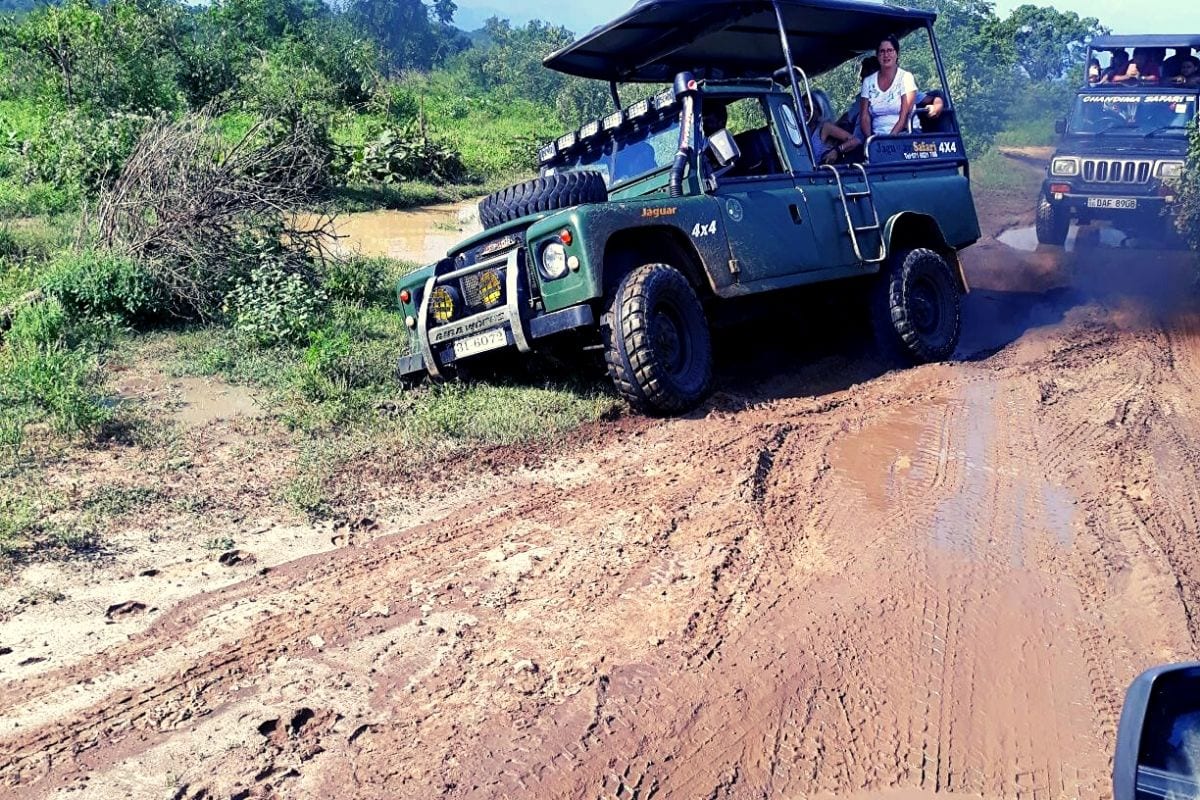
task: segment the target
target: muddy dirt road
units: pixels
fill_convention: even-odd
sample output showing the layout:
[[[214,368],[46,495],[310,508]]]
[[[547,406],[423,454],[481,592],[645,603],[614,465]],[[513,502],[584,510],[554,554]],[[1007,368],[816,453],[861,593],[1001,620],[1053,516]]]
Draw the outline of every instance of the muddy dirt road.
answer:
[[[0,795],[15,797],[696,798],[977,796],[1040,799],[1108,796],[1109,760],[1123,688],[1150,663],[1200,656],[1200,307],[1186,276],[1142,254],[1135,261],[1156,279],[1132,281],[1127,253],[1021,254],[988,239],[966,258],[975,286],[959,361],[886,375],[828,342],[783,347],[764,362],[725,364],[720,392],[698,414],[670,422],[623,419],[582,432],[567,449],[506,454],[445,470],[422,485],[388,489],[386,464],[361,487],[390,498],[387,514],[340,546],[181,602],[100,653],[39,672],[0,672]]]

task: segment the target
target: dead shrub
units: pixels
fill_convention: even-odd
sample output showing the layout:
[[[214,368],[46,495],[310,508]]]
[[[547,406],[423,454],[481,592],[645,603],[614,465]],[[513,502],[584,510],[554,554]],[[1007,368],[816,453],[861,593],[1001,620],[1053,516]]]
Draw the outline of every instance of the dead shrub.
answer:
[[[281,260],[300,269],[326,257],[334,240],[332,215],[307,213],[317,205],[328,183],[331,149],[324,129],[301,121],[287,124],[270,120],[258,124],[233,145],[222,138],[211,114],[200,113],[154,123],[140,138],[117,180],[100,196],[96,213],[99,239],[105,247],[138,260],[170,298],[175,314],[208,317],[218,313],[225,294],[257,259],[265,241]]]

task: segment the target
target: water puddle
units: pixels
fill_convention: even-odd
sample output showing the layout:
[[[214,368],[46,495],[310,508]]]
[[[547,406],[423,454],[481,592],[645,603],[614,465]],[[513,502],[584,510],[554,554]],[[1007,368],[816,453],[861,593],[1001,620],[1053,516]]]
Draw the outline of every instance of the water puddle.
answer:
[[[1064,248],[1066,252],[1073,252],[1078,249],[1093,248],[1119,248],[1132,246],[1136,240],[1117,228],[1090,226],[1083,228],[1072,224]],[[1030,226],[1007,230],[996,237],[999,242],[1013,249],[1024,252],[1054,251],[1058,249],[1039,244],[1035,228]]]
[[[474,202],[463,204],[449,204],[402,211],[378,211],[349,214],[337,217],[335,229],[339,238],[334,250],[344,254],[356,253],[367,256],[380,256],[426,264],[444,257],[447,252],[465,238],[479,232],[481,228]]]
[[[945,404],[936,404],[884,419],[841,441],[832,449],[831,467],[860,492],[873,508],[884,511],[891,503],[905,502],[906,489],[914,485],[927,484],[933,480],[939,460],[940,421],[945,415]]]
[[[1061,548],[1072,547],[1075,510],[1072,494],[1036,473],[1036,468],[1004,448],[1004,431],[999,430],[1003,400],[1000,387],[985,382],[968,385],[958,400],[895,413],[840,441],[830,455],[833,472],[846,480],[871,509],[898,520],[911,519],[915,525],[924,525],[930,545],[938,551],[962,559],[1023,566],[1032,544]],[[1021,424],[1018,415],[1004,415],[1005,419]]]
[[[171,383],[173,405],[172,418],[187,427],[201,427],[213,422],[262,416],[262,409],[252,392],[247,388],[203,378],[182,378]]]

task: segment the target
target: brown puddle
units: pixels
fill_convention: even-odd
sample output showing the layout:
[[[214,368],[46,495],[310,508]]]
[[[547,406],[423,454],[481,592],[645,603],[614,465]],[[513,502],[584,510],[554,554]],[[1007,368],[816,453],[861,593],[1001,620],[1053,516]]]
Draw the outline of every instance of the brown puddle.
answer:
[[[907,511],[930,509],[925,523],[931,545],[941,552],[974,560],[984,551],[994,555],[999,544],[1014,567],[1023,565],[1031,539],[1037,538],[1064,549],[1073,546],[1074,500],[1069,492],[1038,475],[1022,473],[1004,462],[1005,454],[998,439],[997,387],[984,383],[967,386],[959,401],[894,412],[841,441],[832,452],[831,462],[834,473],[844,477],[873,509],[901,519]]]
[[[438,260],[463,239],[481,230],[473,202],[462,204],[448,204],[403,211],[378,211],[349,214],[337,217],[334,228],[339,238],[335,250],[344,253],[355,253],[367,256],[379,256],[425,264]]]

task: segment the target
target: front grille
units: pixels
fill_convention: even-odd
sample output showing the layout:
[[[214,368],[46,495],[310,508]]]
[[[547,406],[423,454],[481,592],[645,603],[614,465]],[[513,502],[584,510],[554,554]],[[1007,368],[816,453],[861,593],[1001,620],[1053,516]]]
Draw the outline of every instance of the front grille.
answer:
[[[1116,159],[1084,159],[1082,167],[1082,176],[1084,181],[1090,183],[1113,184],[1144,184],[1150,182],[1153,162],[1140,160]]]

